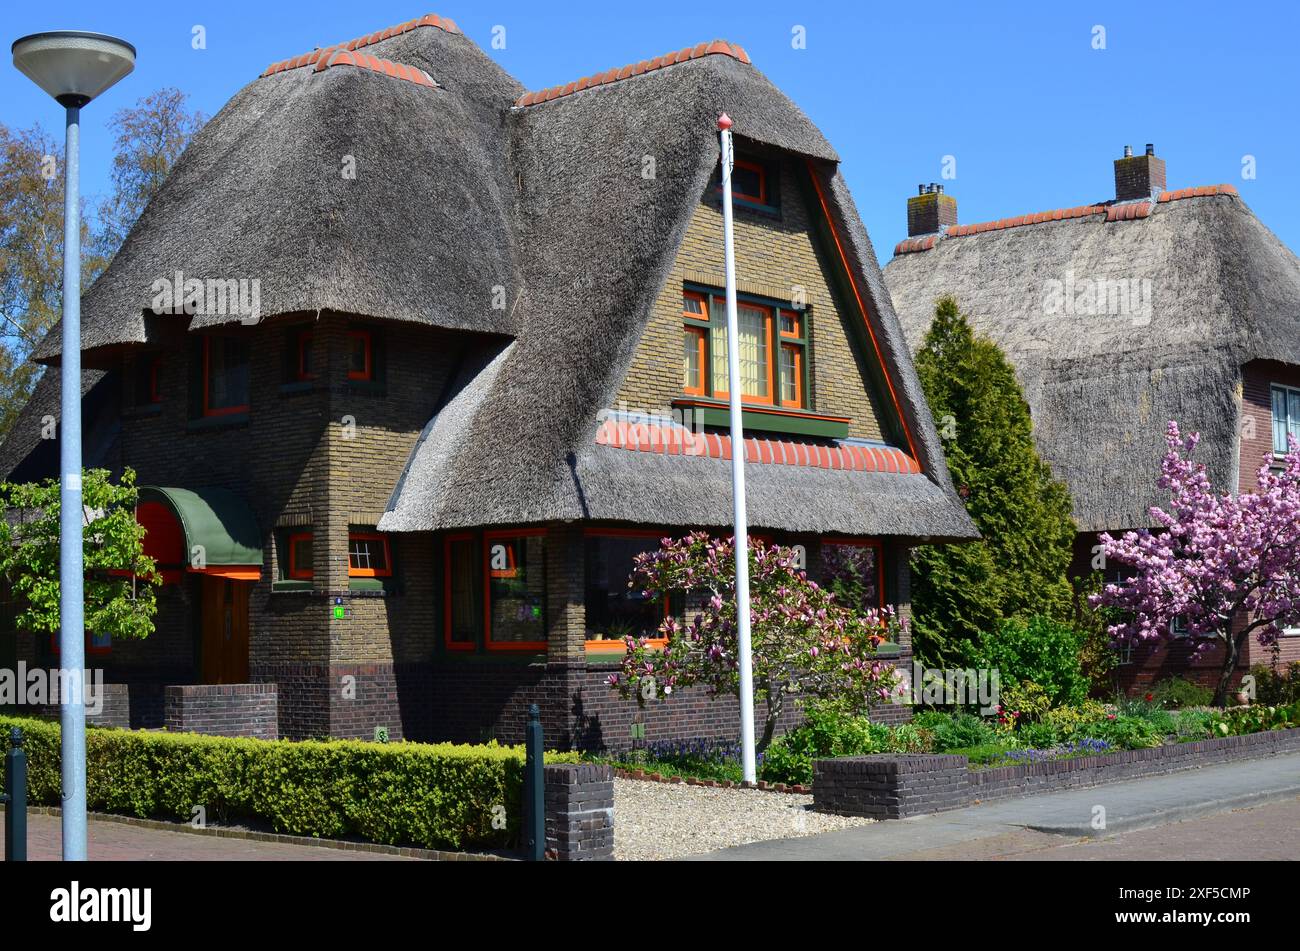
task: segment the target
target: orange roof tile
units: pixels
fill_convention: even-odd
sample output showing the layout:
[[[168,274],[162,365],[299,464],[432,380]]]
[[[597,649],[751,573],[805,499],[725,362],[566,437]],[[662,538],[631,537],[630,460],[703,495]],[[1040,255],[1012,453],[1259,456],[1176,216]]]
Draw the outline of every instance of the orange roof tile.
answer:
[[[317,64],[322,57],[336,49],[343,49],[353,51],[420,27],[434,27],[448,33],[459,34],[460,30],[451,19],[432,14],[427,14],[421,17],[345,42],[333,44],[296,57],[272,63],[260,76],[267,76],[290,69]]]
[[[524,107],[554,100],[595,86],[609,84],[690,60],[710,55],[727,55],[747,65],[752,63],[744,49],[738,45],[716,39],[708,43],[702,43],[657,57],[616,68],[571,82],[524,94],[515,103],[515,107]]]

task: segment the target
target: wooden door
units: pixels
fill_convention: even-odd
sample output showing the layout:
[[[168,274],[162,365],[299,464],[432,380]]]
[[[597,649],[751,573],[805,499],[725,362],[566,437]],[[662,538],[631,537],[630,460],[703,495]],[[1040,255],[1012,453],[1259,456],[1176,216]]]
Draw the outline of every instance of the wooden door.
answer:
[[[250,583],[234,581],[222,577],[203,576],[201,591],[202,642],[201,653],[202,681],[207,684],[247,683],[249,674],[248,656],[249,642],[248,614]]]

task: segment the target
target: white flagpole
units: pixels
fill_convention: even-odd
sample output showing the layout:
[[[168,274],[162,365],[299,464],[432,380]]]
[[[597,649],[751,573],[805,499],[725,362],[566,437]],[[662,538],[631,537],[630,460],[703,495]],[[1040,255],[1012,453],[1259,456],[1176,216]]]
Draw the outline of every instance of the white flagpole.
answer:
[[[732,465],[736,595],[737,607],[742,761],[744,782],[756,783],[756,766],[748,557],[748,535],[745,486],[745,451],[738,338],[738,325],[733,237],[732,174],[734,159],[731,119],[724,113],[718,119],[721,147],[721,175],[723,190],[724,251],[725,261],[729,411]]]

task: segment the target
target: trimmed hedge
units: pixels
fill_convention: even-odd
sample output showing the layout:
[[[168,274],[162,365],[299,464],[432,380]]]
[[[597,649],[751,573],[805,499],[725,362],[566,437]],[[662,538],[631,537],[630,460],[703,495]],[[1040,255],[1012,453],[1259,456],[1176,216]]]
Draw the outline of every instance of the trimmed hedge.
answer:
[[[348,741],[270,741],[189,734],[89,728],[87,732],[87,805],[95,811],[190,821],[201,806],[209,820],[263,823],[280,833],[329,838],[356,837],[379,843],[445,849],[506,847],[516,843],[520,832],[524,747]],[[29,765],[29,803],[53,806],[60,804],[60,731],[57,722],[0,715],[0,752],[8,750],[10,726],[23,728]],[[578,753],[546,753],[546,763],[578,763]],[[504,806],[505,829],[492,828],[499,806]]]

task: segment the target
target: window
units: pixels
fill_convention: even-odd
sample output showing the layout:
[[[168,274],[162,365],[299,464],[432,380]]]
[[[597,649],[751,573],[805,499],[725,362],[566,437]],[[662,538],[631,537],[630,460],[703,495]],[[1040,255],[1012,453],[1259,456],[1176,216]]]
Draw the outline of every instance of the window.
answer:
[[[375,533],[349,533],[349,577],[390,577],[392,573],[388,540],[386,536]]]
[[[289,535],[287,541],[287,578],[294,580],[311,580],[314,575],[314,540],[311,532],[296,532]]]
[[[547,637],[546,587],[546,535],[544,529],[519,529],[447,536],[445,544],[445,644],[451,650],[476,650],[480,640],[488,651],[545,650]]]
[[[683,389],[685,393],[696,395],[707,395],[705,380],[705,368],[707,364],[708,306],[703,294],[685,292],[683,296],[683,319],[685,323],[685,331],[683,353]]]
[[[824,541],[822,545],[823,584],[835,594],[837,600],[858,611],[883,607],[883,567],[879,543],[869,541]]]
[[[135,401],[138,406],[160,405],[162,399],[160,385],[160,367],[162,358],[160,354],[143,354],[136,359],[136,394]]]
[[[1273,385],[1272,393],[1273,451],[1277,454],[1286,454],[1288,450],[1288,434],[1300,441],[1300,389],[1277,385]]]
[[[747,296],[737,301],[737,313],[740,373],[743,400],[748,403],[774,405],[789,408],[807,407],[805,319],[803,314]],[[725,298],[689,290],[683,292],[683,389],[686,394],[722,400],[728,398],[728,367]]]
[[[448,538],[445,547],[445,643],[450,650],[475,650],[481,634],[483,615],[478,572],[477,544],[473,535],[456,535]]]
[[[541,530],[519,534],[495,532],[485,533],[485,563],[490,569],[487,584],[487,645],[489,649],[544,649],[546,641],[545,578],[545,535]]]
[[[307,381],[314,380],[317,375],[314,368],[313,355],[313,335],[311,331],[304,330],[297,333],[295,343],[296,371],[294,377],[297,381]]]
[[[225,336],[210,335],[203,338],[203,416],[227,415],[247,412],[249,407],[249,346],[246,340]]]
[[[348,332],[349,348],[349,358],[347,379],[357,381],[370,381],[374,379],[373,342],[371,332],[367,330],[353,330]]]
[[[591,531],[585,538],[585,608],[588,651],[622,652],[625,638],[647,636],[655,639],[660,625],[669,612],[668,602],[655,602],[629,583],[636,555],[659,548],[660,533],[611,531]]]
[[[1186,618],[1181,615],[1172,618],[1169,625],[1169,631],[1171,636],[1177,638],[1187,637],[1189,633]]]
[[[766,170],[759,163],[738,159],[734,163],[732,173],[732,189],[733,199],[747,201],[757,204],[768,205]]]

